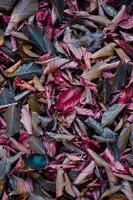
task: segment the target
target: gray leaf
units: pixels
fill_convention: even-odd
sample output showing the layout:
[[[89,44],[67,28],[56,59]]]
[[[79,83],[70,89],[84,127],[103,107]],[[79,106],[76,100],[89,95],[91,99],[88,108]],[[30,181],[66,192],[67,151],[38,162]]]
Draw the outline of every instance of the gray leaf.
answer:
[[[17,105],[12,105],[8,107],[3,115],[5,120],[7,124],[7,136],[10,137],[19,132],[20,124],[20,114],[19,109],[15,106]]]

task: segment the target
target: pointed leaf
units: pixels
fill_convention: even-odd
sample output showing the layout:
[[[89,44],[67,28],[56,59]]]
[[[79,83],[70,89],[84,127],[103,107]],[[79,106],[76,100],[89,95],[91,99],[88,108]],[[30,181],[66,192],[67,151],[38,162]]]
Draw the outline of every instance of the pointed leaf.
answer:
[[[115,104],[111,106],[107,111],[103,113],[102,120],[102,125],[103,127],[111,124],[114,120],[124,108],[126,105],[124,104]]]
[[[117,144],[120,151],[121,152],[123,152],[125,149],[128,143],[131,130],[131,126],[124,128],[121,132],[118,138],[118,140]]]
[[[6,158],[2,158],[0,161],[0,180],[2,180],[7,174],[10,170],[11,165],[7,159]]]
[[[42,52],[46,52],[46,51],[51,54],[53,51],[52,46],[46,34],[46,32],[44,36],[43,30],[39,27],[32,24],[33,25],[29,25],[27,28],[27,32],[26,33],[32,42],[36,44],[37,48],[39,48]]]
[[[5,88],[5,90],[4,88],[1,92],[0,90],[0,105],[5,105],[10,104],[14,102],[14,96],[13,92],[12,92],[9,90]]]
[[[28,134],[33,134],[32,123],[31,116],[29,110],[29,105],[27,104],[28,105],[24,105],[21,111],[21,122],[26,130],[27,130]]]
[[[50,0],[54,7],[56,14],[57,17],[59,21],[61,21],[63,16],[64,8],[64,0]]]
[[[66,113],[67,113],[73,110],[74,108],[74,106],[76,106],[80,100],[80,99],[82,95],[82,88],[78,87],[73,87],[71,88],[61,92],[59,95],[59,97],[57,103],[56,102],[55,107],[56,109],[64,111]]]
[[[42,69],[38,64],[31,62],[29,63],[27,63],[22,65],[13,73],[7,75],[7,77],[13,77],[18,76],[24,79],[28,80],[32,79],[32,77],[35,73],[37,76],[41,76],[42,74]],[[6,77],[6,74],[5,75]]]
[[[7,136],[10,137],[19,132],[20,124],[20,114],[19,109],[15,106],[17,105],[13,105],[8,107],[3,115],[4,115],[4,118],[7,124]]]
[[[64,173],[63,169],[59,168],[57,170],[56,185],[56,198],[58,198],[62,196],[63,194],[63,192],[65,185]]]
[[[88,178],[86,177],[90,177],[93,173],[95,166],[96,166],[94,161],[91,161],[91,162],[88,166],[83,169],[74,182],[74,184],[78,185],[82,184],[82,182],[86,179]]]
[[[87,149],[87,153],[93,158],[91,159],[95,159],[94,160],[99,167],[102,167],[109,168],[110,166],[107,162],[96,153],[92,150],[91,149]]]

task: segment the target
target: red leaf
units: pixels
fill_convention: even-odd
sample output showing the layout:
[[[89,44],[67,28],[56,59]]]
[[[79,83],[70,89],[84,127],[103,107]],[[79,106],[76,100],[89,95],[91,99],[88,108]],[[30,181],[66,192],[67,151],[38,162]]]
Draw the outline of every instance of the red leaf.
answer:
[[[59,97],[57,103],[55,104],[55,108],[64,112],[65,113],[67,113],[73,111],[75,106],[79,103],[80,99],[82,96],[83,91],[82,88],[78,87],[72,87],[72,88],[62,91],[59,95]]]

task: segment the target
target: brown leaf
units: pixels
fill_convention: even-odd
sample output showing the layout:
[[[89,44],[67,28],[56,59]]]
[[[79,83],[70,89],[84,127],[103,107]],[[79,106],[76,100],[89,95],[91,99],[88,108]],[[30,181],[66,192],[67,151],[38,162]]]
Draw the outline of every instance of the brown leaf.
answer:
[[[115,186],[111,188],[106,190],[102,195],[100,198],[100,200],[101,200],[106,197],[108,197],[113,194],[120,190],[122,186],[120,185],[116,186]]]
[[[74,193],[71,181],[66,173],[64,174],[65,176],[65,189],[67,193],[73,197],[75,197],[75,193]]]
[[[124,128],[121,132],[118,138],[118,140],[117,144],[120,151],[121,152],[123,152],[125,149],[128,143],[131,130],[131,126],[127,126],[129,127]]]
[[[99,167],[102,167],[109,168],[110,166],[107,162],[96,153],[92,150],[91,149],[87,149],[87,153],[89,154]]]
[[[30,57],[35,58],[39,58],[40,56],[31,50],[33,48],[29,45],[24,45],[23,48],[24,53]]]
[[[33,82],[34,86],[38,91],[43,92],[44,91],[44,87],[37,76],[35,75],[33,78]]]
[[[92,60],[93,59],[97,59],[98,58],[112,56],[114,52],[114,47],[118,46],[117,45],[116,43],[111,43],[106,46],[97,51],[91,55]]]
[[[98,15],[89,15],[87,18],[96,23],[100,25],[107,26],[110,24],[110,21],[107,17]]]
[[[56,198],[58,198],[62,196],[63,194],[64,189],[65,185],[64,172],[65,171],[61,168],[58,168],[57,170],[56,185]]]

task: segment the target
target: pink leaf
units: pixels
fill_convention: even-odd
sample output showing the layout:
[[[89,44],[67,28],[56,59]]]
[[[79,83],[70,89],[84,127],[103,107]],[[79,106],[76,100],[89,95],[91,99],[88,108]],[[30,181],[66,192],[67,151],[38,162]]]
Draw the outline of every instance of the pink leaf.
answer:
[[[32,126],[32,122],[31,117],[29,110],[29,105],[27,104],[28,105],[24,105],[21,111],[21,122],[26,130],[29,134],[33,134]]]
[[[61,110],[65,113],[67,113],[73,111],[75,106],[79,103],[81,97],[83,92],[82,88],[78,87],[73,87],[69,89],[67,89],[65,90],[60,93],[59,96],[57,103],[55,104],[55,108],[59,110]]]
[[[78,176],[74,182],[74,184],[78,185],[81,184],[82,184],[82,183],[86,178],[91,176],[93,173],[95,166],[95,162],[94,161],[90,161],[92,162],[86,167],[85,168]]]

